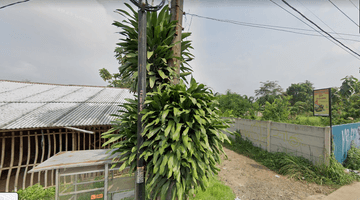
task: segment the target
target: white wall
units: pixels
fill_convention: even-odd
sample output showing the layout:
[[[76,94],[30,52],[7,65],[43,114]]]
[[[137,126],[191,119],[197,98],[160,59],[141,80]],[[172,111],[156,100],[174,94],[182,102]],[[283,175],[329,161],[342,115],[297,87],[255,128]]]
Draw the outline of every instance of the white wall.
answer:
[[[300,125],[280,123],[268,121],[262,121],[234,118],[234,122],[228,130],[233,131],[240,130],[241,134],[244,139],[247,138],[252,141],[254,145],[259,147],[270,152],[283,152],[292,153],[297,156],[301,156],[313,162],[314,164],[323,162],[328,163],[328,157],[330,154],[330,127],[317,127]],[[231,137],[234,138],[234,136],[226,134]]]

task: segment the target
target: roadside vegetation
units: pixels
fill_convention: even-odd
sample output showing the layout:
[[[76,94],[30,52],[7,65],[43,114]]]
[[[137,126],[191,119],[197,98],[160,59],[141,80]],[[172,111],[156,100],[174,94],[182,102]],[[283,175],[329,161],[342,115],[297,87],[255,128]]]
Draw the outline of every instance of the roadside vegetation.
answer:
[[[329,117],[313,116],[313,83],[306,81],[302,83],[293,83],[285,90],[281,88],[277,81],[261,82],[261,87],[255,91],[255,97],[250,97],[232,92],[229,90],[224,94],[218,94],[216,95],[220,105],[219,108],[223,117],[235,117],[247,119],[262,120],[270,120],[275,122],[279,122],[303,125],[316,126],[330,126]],[[343,81],[340,87],[331,88],[332,113],[333,121],[333,125],[360,122],[360,82],[352,76],[347,76],[341,80]]]
[[[23,190],[21,189],[17,191],[19,199],[20,200],[50,200],[55,199],[55,187],[52,187],[45,189],[39,184],[35,184],[35,185],[28,187]]]
[[[209,180],[209,185],[205,191],[200,189],[196,191],[194,195],[189,198],[189,200],[220,200],[218,199],[227,200],[235,200],[235,195],[231,189],[231,188],[220,182],[216,176]],[[51,187],[44,189],[40,184],[36,184],[23,190],[22,189],[17,192],[19,196],[19,200],[51,200],[55,199],[55,187]],[[90,199],[92,195],[88,194],[83,194],[80,199]],[[94,183],[93,188],[103,187],[103,183],[101,182],[99,183]],[[130,197],[123,200],[134,200],[134,197]]]
[[[251,141],[247,139],[246,140],[239,136],[236,136],[235,140],[230,138],[232,145],[226,143],[222,144],[227,148],[246,156],[260,163],[273,171],[282,175],[289,175],[289,177],[299,180],[305,180],[308,182],[312,182],[321,185],[328,185],[337,188],[341,186],[350,184],[354,181],[360,181],[360,176],[353,173],[345,173],[345,167],[336,160],[333,153],[330,158],[329,166],[323,165],[315,165],[307,159],[282,152],[269,152],[253,145]],[[354,152],[353,156],[348,157],[349,166],[359,166],[360,156],[358,149],[354,149],[349,150]],[[239,131],[237,132],[241,135]]]

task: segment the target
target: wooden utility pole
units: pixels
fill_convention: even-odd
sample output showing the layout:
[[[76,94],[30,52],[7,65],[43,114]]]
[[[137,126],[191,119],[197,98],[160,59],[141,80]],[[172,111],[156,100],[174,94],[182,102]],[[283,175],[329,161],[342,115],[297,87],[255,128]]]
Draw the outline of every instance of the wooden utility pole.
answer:
[[[180,42],[174,46],[172,50],[173,50],[175,58],[176,57],[181,57],[181,43],[182,27],[183,7],[183,0],[171,0],[171,20],[174,21],[176,20],[177,22],[175,29],[176,30],[175,37],[173,41],[173,43]],[[176,68],[177,77],[174,77],[173,84],[178,84],[180,79],[180,64],[179,60],[174,58],[175,59],[170,59],[168,62],[169,66],[175,66]]]

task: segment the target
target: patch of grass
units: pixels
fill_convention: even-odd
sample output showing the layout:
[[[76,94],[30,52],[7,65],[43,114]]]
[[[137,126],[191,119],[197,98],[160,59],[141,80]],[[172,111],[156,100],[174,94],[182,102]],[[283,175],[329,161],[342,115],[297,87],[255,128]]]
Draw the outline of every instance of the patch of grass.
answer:
[[[235,195],[230,187],[225,185],[216,178],[214,178],[210,180],[210,182],[209,187],[204,191],[200,190],[196,192],[196,196],[195,197],[191,197],[188,199],[193,200],[220,200],[218,199],[225,200],[233,200],[235,199]]]
[[[287,121],[290,122],[288,123],[303,125],[313,126],[317,126],[322,127],[327,125],[321,117],[312,116],[308,116],[298,115],[295,119]]]
[[[246,139],[246,140],[237,135],[235,140],[231,139],[232,145],[225,143],[224,142],[224,146],[236,152],[244,155],[258,162],[279,174],[288,175],[292,178],[300,180],[304,179],[308,182],[313,182],[320,185],[328,185],[337,188],[343,185],[351,184],[354,181],[360,181],[360,176],[352,174],[348,174],[344,172],[344,168],[335,158],[333,153],[330,158],[330,162],[329,166],[323,165],[315,165],[310,161],[302,157],[298,157],[293,155],[282,152],[268,152],[258,147],[254,146],[250,140]],[[240,132],[237,133],[240,135]]]
[[[356,170],[360,170],[360,149],[359,149],[354,146],[354,142],[352,140],[351,147],[347,153],[347,157],[345,161],[344,162],[344,167],[348,168],[349,169]]]

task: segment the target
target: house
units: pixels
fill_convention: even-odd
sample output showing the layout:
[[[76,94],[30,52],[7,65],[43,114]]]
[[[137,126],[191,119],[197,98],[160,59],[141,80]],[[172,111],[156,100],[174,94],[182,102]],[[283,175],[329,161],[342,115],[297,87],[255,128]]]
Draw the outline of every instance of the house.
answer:
[[[109,114],[115,114],[119,109],[118,105],[124,103],[126,98],[134,99],[133,94],[128,89],[93,86],[52,84],[0,80],[0,192],[9,192],[30,186],[39,183],[45,187],[49,187],[55,184],[55,177],[54,170],[50,171],[28,174],[27,172],[56,153],[63,151],[69,151],[110,148],[101,146],[105,141],[101,137],[101,133],[105,132],[111,128],[111,122],[116,118]]]

